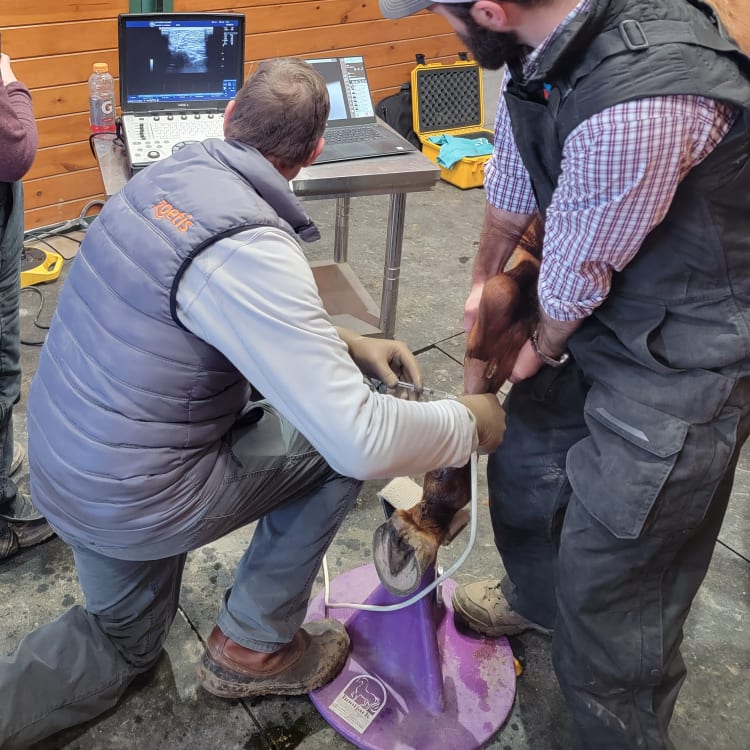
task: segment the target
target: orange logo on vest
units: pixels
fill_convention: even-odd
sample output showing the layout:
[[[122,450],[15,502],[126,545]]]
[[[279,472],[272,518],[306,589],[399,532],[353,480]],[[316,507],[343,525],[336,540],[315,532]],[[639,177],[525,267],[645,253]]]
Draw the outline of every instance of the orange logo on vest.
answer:
[[[181,232],[187,232],[193,225],[192,218],[192,214],[186,214],[175,207],[164,199],[161,202],[153,206],[153,213],[156,219],[165,219],[174,225]]]

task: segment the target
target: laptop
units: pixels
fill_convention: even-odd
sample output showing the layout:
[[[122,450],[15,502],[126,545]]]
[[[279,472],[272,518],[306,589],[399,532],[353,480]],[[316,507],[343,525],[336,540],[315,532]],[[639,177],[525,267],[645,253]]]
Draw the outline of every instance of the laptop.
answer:
[[[224,109],[243,85],[245,15],[230,13],[154,13],[150,14],[121,14],[118,18],[120,93],[123,133],[131,170],[136,171],[170,155],[186,145],[210,137],[223,138]]]
[[[309,59],[305,60],[319,72],[326,82],[329,94],[331,108],[325,132],[326,146],[315,163],[324,163],[408,153],[417,150],[410,142],[378,120],[375,115],[363,57],[358,55],[338,58]]]

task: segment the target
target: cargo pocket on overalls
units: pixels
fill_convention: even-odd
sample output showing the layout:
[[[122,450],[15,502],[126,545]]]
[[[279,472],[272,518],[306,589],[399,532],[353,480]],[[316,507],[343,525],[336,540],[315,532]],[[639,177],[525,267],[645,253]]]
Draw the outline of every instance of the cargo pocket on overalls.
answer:
[[[622,539],[634,539],[639,536],[661,490],[674,467],[687,435],[689,424],[683,420],[598,386],[594,386],[588,394],[584,410],[589,435],[571,448],[567,460],[567,471],[573,490],[587,511],[616,537]]]

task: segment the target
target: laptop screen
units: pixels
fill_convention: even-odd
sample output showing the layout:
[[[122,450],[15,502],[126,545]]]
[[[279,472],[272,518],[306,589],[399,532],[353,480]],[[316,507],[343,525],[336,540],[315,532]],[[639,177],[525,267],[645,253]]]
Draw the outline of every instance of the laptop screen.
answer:
[[[338,58],[308,59],[308,61],[326,81],[331,105],[328,124],[334,126],[353,122],[374,122],[375,118],[369,86],[366,75],[363,56],[350,56]]]
[[[235,97],[243,82],[244,66],[244,14],[170,13],[120,14],[118,31],[120,75],[120,100],[123,111],[137,113],[145,112],[224,109],[229,101]]]

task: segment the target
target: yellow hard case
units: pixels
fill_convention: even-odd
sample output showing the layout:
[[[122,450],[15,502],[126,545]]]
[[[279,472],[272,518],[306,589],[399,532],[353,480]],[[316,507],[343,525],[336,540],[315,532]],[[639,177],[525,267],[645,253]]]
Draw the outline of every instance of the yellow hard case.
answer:
[[[459,137],[486,138],[493,144],[493,132],[483,127],[484,119],[482,71],[475,61],[460,60],[452,64],[436,63],[419,64],[412,70],[411,77],[413,128],[420,138],[423,153],[436,164],[440,146],[429,141],[428,137],[446,134]],[[491,156],[484,156],[466,157],[448,169],[441,167],[441,179],[463,189],[483,186],[484,165]]]

